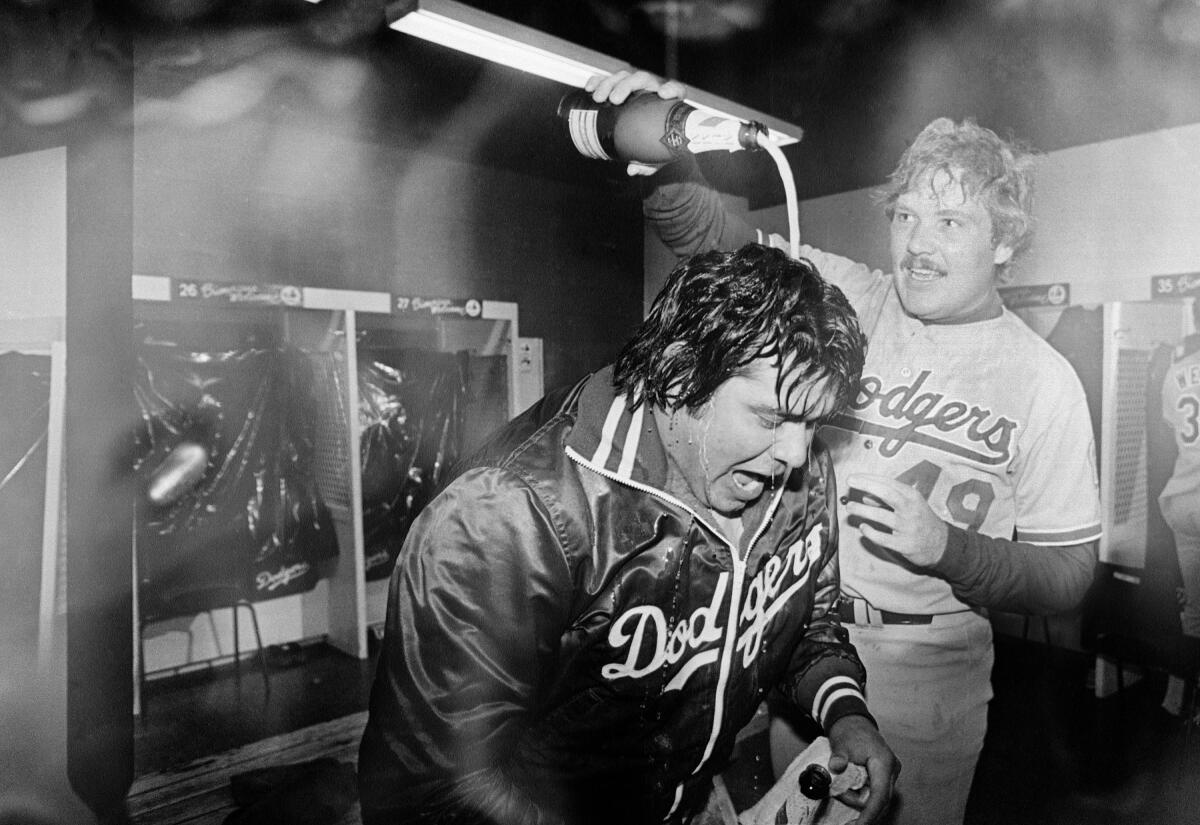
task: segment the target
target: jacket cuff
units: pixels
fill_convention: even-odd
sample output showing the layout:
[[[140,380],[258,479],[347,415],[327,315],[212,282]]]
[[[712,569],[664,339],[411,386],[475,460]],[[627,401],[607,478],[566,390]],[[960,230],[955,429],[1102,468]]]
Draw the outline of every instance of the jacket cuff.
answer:
[[[862,682],[852,673],[848,663],[835,658],[817,666],[819,674],[809,673],[799,687],[794,699],[801,709],[809,714],[825,731],[836,721],[846,715],[863,715],[874,721],[867,707]]]
[[[823,730],[828,731],[837,720],[850,715],[862,715],[875,722],[869,711],[860,685],[849,676],[836,676],[826,681],[817,692],[812,705],[809,709],[813,717],[820,725]]]

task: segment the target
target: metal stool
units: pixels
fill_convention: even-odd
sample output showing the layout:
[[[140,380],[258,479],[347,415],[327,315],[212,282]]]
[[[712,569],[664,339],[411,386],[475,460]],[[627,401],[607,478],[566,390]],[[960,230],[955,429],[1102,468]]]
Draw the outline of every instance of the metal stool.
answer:
[[[244,607],[249,610],[257,648],[257,657],[264,684],[265,693],[269,696],[271,689],[268,666],[255,604],[231,589],[222,587],[203,590],[173,601],[169,609],[143,611],[139,617],[138,639],[139,649],[138,663],[141,711],[143,724],[148,714],[148,701],[145,690],[146,678],[144,639],[146,626],[153,622],[181,616],[196,615],[229,608],[232,612],[235,677],[240,681],[241,675],[240,627],[239,620],[240,609]]]

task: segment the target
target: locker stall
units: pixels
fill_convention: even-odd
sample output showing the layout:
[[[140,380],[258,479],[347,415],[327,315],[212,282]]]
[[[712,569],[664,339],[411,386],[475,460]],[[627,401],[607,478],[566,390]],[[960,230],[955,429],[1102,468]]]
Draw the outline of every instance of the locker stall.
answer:
[[[1139,569],[1145,567],[1146,533],[1150,504],[1147,493],[1147,456],[1145,436],[1147,423],[1147,384],[1153,352],[1160,344],[1175,344],[1190,330],[1190,305],[1183,301],[1121,301],[1094,306],[1046,306],[1022,308],[1015,311],[1069,360],[1079,376],[1091,409],[1097,448],[1104,535],[1100,543],[1100,562],[1122,568]]]
[[[407,525],[456,460],[477,445],[485,434],[531,402],[540,382],[540,364],[515,358],[518,323],[515,303],[394,296],[380,292],[209,283],[153,277],[134,278],[140,364],[148,351],[175,346],[188,373],[173,383],[184,400],[160,399],[157,389],[172,384],[161,375],[141,392],[178,421],[157,429],[177,441],[205,426],[204,405],[238,419],[222,436],[204,432],[196,440],[210,444],[207,468],[166,512],[184,509],[186,518],[148,518],[146,494],[138,500],[144,511],[136,517],[141,673],[148,678],[252,654],[259,647],[323,639],[349,655],[366,659],[368,627],[383,622],[388,575]],[[260,532],[264,548],[299,543],[285,564],[242,571],[238,588],[226,585],[215,602],[181,600],[174,612],[151,608],[147,593],[159,556],[189,544],[185,527],[213,511],[217,485],[234,460],[243,471],[255,443],[281,414],[302,431],[269,443],[275,454],[307,453],[289,467],[302,475],[276,478],[259,465],[253,502],[273,484],[289,496],[288,506],[274,508],[309,520]],[[151,477],[174,447],[169,443],[141,444],[142,476]],[[235,381],[212,370],[216,360],[258,365]],[[215,398],[212,393],[231,388],[234,396],[271,396],[273,405]],[[219,532],[192,543],[201,555],[229,541]],[[279,388],[280,375],[302,374],[306,380]],[[249,510],[244,496],[219,503]],[[152,404],[139,397],[145,420]],[[258,562],[271,554],[252,546]]]
[[[1179,634],[1173,587],[1168,588],[1170,558],[1162,551],[1161,536],[1152,528],[1158,516],[1157,495],[1162,486],[1161,468],[1155,466],[1150,437],[1159,413],[1158,387],[1153,376],[1154,355],[1162,346],[1172,346],[1191,330],[1190,302],[1183,300],[1109,302],[1098,306],[1041,306],[1015,310],[1025,321],[1068,359],[1080,377],[1091,412],[1096,441],[1103,530],[1096,581],[1080,612],[1051,619],[1053,643],[1096,653],[1095,692],[1106,696],[1125,682],[1125,666],[1155,663]]]

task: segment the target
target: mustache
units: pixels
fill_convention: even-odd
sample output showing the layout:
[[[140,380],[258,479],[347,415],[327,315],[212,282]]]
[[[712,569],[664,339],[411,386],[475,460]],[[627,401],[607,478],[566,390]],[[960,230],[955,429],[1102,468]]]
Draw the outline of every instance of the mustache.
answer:
[[[918,255],[905,254],[901,262],[901,267],[908,269],[929,269],[941,272],[942,268],[934,261],[924,256]]]

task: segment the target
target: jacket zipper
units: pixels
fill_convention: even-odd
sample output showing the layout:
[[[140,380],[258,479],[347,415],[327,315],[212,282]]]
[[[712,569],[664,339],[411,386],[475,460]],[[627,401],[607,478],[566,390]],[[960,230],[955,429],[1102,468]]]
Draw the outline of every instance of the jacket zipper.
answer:
[[[721,653],[711,732],[703,754],[691,774],[696,775],[710,758],[721,730],[724,712],[724,697],[731,669],[730,663],[738,638],[737,616],[740,611],[740,599],[746,565],[737,548],[723,534],[685,503],[658,488],[619,476],[586,460],[568,445],[564,450],[570,459],[581,466],[610,480],[648,494],[685,511],[711,531],[730,551],[733,562],[733,577],[730,605],[726,615],[726,625],[728,629]],[[750,554],[776,512],[784,491],[781,486],[747,546],[746,557]],[[684,783],[676,786],[673,803],[662,821],[667,821],[676,811],[682,799]]]

